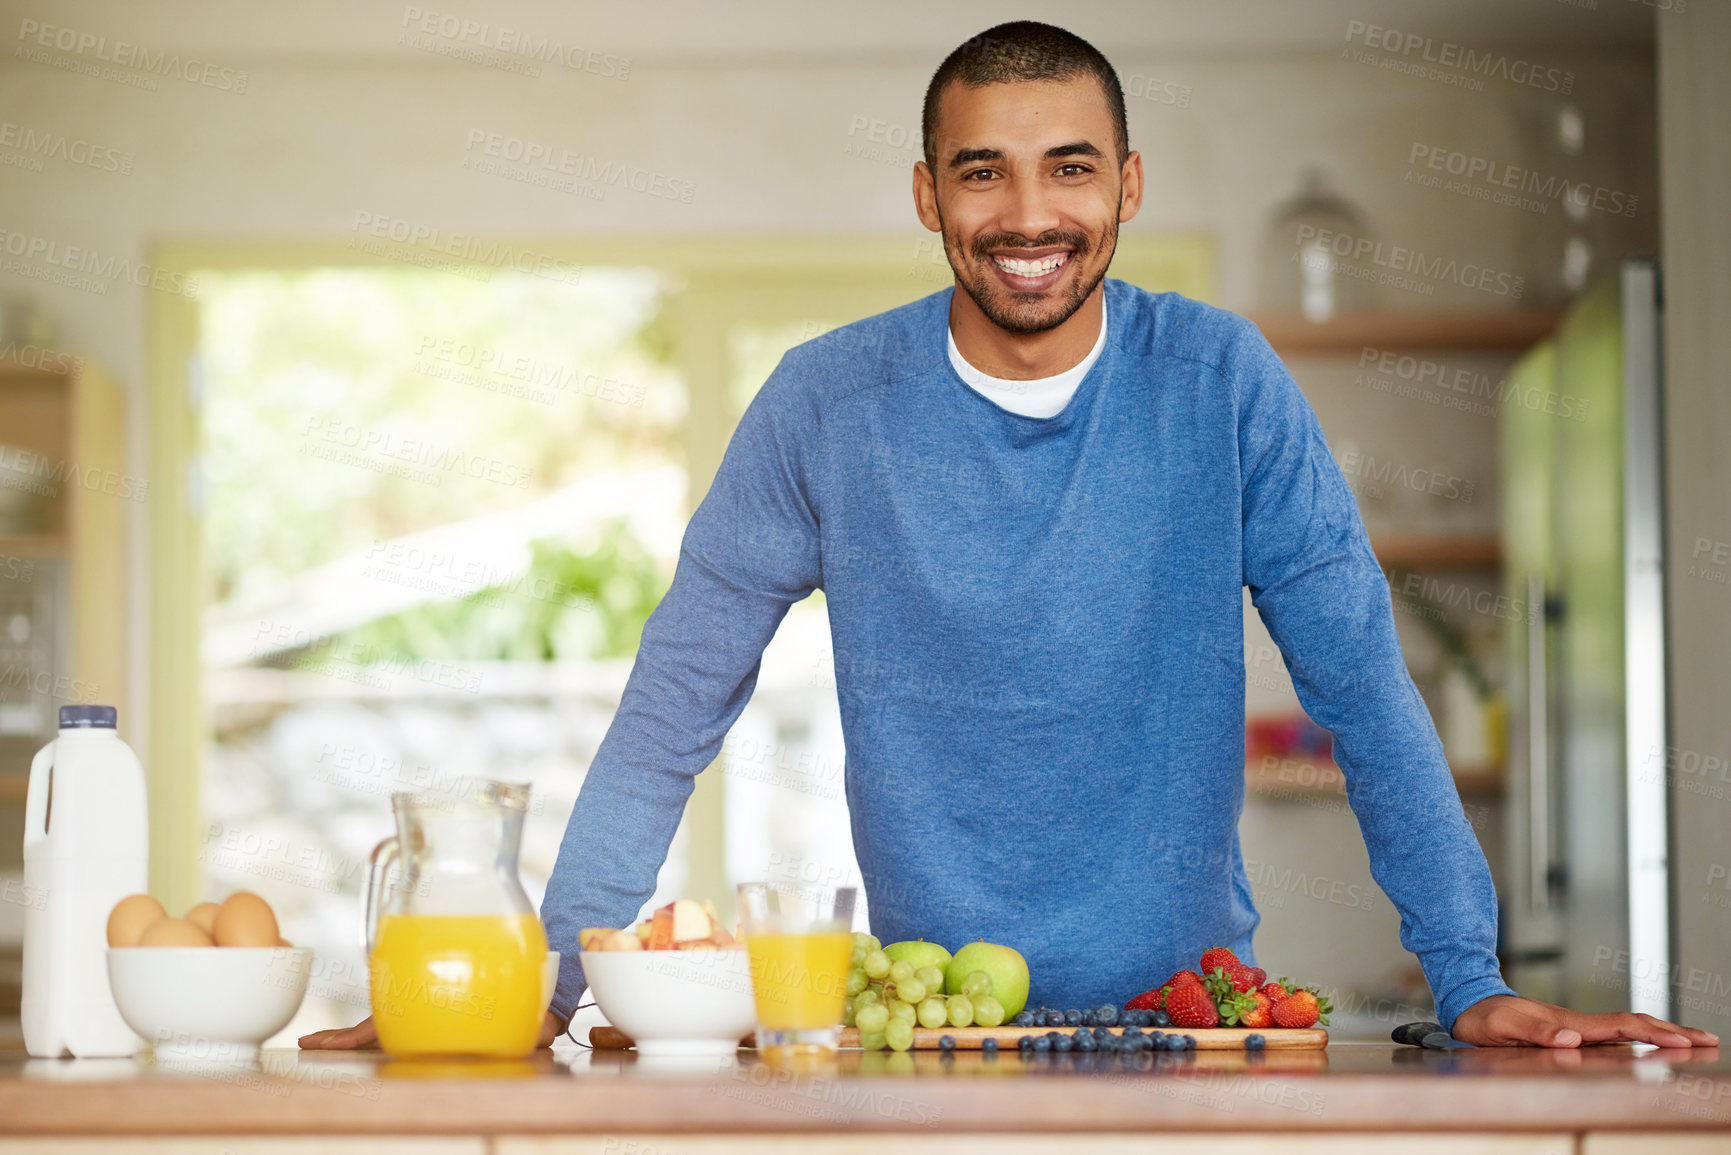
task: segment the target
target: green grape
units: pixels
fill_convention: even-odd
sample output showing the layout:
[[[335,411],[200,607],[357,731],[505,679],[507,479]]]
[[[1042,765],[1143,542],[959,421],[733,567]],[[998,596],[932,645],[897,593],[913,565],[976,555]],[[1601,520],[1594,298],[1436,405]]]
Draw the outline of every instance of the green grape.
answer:
[[[869,984],[869,979],[862,970],[855,969],[850,971],[848,975],[846,988],[848,995],[856,995],[866,990]]]
[[[893,1052],[884,1057],[883,1070],[888,1073],[892,1073],[900,1075],[909,1075],[915,1072],[915,1064],[912,1056],[905,1052]]]
[[[863,954],[878,948],[879,944],[868,933],[855,931],[852,935],[853,947]]]
[[[905,1022],[911,1026],[917,1021],[917,1010],[915,1006],[899,999],[891,1003],[889,1009],[892,1020],[897,1020]]]
[[[908,1003],[917,1005],[927,997],[928,987],[916,977],[911,977],[906,980],[896,984],[897,997]]]
[[[905,1051],[911,1048],[913,1040],[913,1026],[907,1022],[898,1019],[891,1022],[886,1028],[884,1035],[885,1041],[893,1051]]]
[[[973,998],[992,993],[992,980],[989,974],[983,971],[973,971],[967,975],[961,985],[961,993]]]
[[[855,997],[856,1006],[861,1007],[882,1002],[882,996],[881,989],[868,988],[860,992]]]
[[[945,1026],[948,1014],[945,1000],[942,996],[933,995],[921,1002],[917,1009],[918,1021],[921,1026],[929,1029]]]
[[[975,1025],[983,1027],[995,1027],[1001,1025],[1005,1018],[1005,1009],[999,1000],[988,993],[973,999]]]
[[[927,990],[934,993],[941,993],[944,985],[945,979],[943,971],[935,966],[924,966],[916,970],[915,977],[926,986]]]
[[[912,964],[905,961],[896,961],[891,967],[888,973],[890,979],[898,984],[905,982],[913,978],[915,974],[915,969]]]
[[[851,968],[859,968],[863,963],[864,959],[869,952],[861,947],[855,946],[850,953],[850,960],[849,964]]]
[[[842,1025],[845,1027],[854,1027],[857,1025],[856,1018],[856,1007],[854,1002],[851,998],[845,1001]]]
[[[856,1024],[862,1033],[881,1033],[891,1018],[890,1009],[876,1002],[857,1008],[855,1015]]]
[[[868,1033],[862,1032],[859,1037],[860,1045],[865,1051],[882,1051],[885,1046],[885,1034],[881,1032]]]
[[[970,998],[964,994],[951,995],[946,999],[949,1024],[955,1027],[966,1027],[972,1025],[974,1021],[974,1007]]]
[[[882,943],[876,936],[868,934],[866,937],[868,949],[874,951],[882,949]]]
[[[862,969],[871,979],[882,979],[891,973],[892,967],[890,958],[880,950],[872,950],[862,961]]]

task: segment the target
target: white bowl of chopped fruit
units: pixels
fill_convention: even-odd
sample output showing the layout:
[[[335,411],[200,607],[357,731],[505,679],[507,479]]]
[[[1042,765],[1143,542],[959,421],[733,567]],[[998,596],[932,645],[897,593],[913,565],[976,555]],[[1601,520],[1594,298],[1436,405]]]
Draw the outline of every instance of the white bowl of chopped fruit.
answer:
[[[655,911],[652,917],[624,930],[586,929],[579,936],[581,966],[599,1009],[612,1025],[631,1037],[638,1052],[645,1056],[689,1057],[730,1056],[754,1027],[756,1016],[748,957],[742,941],[724,929],[708,901],[679,900]]]

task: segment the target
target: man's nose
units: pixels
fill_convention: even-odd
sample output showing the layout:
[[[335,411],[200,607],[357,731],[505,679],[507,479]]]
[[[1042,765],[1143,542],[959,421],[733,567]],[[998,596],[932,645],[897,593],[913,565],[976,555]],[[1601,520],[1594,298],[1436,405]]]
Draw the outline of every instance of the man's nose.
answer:
[[[1030,242],[1059,225],[1059,216],[1049,196],[1049,191],[1039,179],[1037,173],[1030,170],[1016,172],[1009,183],[1008,200],[1000,217],[1000,225],[1004,231],[1022,236]]]

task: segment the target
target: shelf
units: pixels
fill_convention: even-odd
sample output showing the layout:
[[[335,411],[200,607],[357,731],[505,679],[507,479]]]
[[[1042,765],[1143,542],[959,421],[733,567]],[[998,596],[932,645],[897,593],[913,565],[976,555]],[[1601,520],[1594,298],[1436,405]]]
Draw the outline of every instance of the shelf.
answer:
[[[39,558],[54,558],[66,556],[69,546],[68,538],[60,533],[14,537],[0,536],[0,557]]]
[[[1301,800],[1344,796],[1344,775],[1331,759],[1279,759],[1271,767],[1265,757],[1255,763],[1247,762],[1245,769],[1247,790],[1252,794],[1279,799]],[[1452,766],[1451,771],[1458,790],[1462,795],[1492,796],[1501,794],[1504,788],[1504,775],[1501,766],[1488,765]]]
[[[1552,334],[1561,322],[1562,313],[1547,311],[1476,313],[1388,312],[1344,314],[1319,324],[1295,315],[1265,315],[1252,318],[1278,354],[1342,352],[1357,353],[1366,347],[1406,349],[1445,348],[1521,352]]]
[[[1501,540],[1495,536],[1388,536],[1378,535],[1372,538],[1372,547],[1383,568],[1499,570],[1501,565]]]

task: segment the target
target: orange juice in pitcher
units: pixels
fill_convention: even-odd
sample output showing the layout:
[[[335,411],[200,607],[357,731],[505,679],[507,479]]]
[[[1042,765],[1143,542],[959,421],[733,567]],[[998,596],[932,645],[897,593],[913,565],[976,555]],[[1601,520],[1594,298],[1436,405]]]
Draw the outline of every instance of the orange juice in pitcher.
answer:
[[[517,877],[517,858],[529,787],[483,780],[457,794],[395,794],[392,801],[399,834],[380,843],[373,855],[368,878],[367,919],[372,1012],[381,1047],[392,1056],[467,1055],[518,1059],[534,1051],[545,1012],[542,972],[548,949],[545,934]]]

